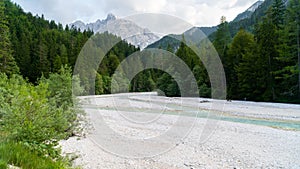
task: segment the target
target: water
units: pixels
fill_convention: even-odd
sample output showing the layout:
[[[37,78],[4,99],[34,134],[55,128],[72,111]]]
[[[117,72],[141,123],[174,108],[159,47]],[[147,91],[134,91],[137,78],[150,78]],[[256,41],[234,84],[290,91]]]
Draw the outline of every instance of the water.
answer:
[[[137,109],[130,107],[118,107],[117,111],[136,112],[158,113],[160,114],[179,115],[194,117],[201,118],[210,118],[223,121],[234,122],[238,123],[251,124],[265,126],[281,129],[289,130],[293,130],[300,131],[300,122],[298,121],[289,121],[270,119],[263,119],[257,118],[243,117],[234,115],[230,115],[226,114],[226,115],[215,113],[214,112],[214,116],[209,116],[209,113],[213,113],[213,112],[206,111],[200,110],[200,111],[195,107],[187,106],[183,106],[176,104],[172,103],[168,103],[167,105],[168,109],[166,110],[153,110],[149,111],[149,109],[145,108],[141,108]],[[103,110],[109,110],[116,111],[116,108],[110,107],[102,107],[90,105],[86,106],[84,106],[85,108]],[[135,98],[133,102],[147,102],[144,100],[140,100]],[[150,102],[155,103],[155,100]],[[158,102],[156,103],[160,104],[162,103]]]

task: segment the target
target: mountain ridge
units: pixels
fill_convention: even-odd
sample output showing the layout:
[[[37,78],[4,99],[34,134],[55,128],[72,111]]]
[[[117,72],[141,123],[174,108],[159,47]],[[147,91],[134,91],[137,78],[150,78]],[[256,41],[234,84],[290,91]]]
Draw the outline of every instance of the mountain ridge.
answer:
[[[248,8],[242,13],[237,16],[233,21],[229,22],[229,27],[231,34],[232,35],[233,35],[242,27],[249,31],[250,31],[254,28],[253,27],[259,18],[264,14],[267,9],[271,5],[273,0],[267,0],[263,1],[259,0],[252,5]],[[171,37],[173,37],[173,35],[167,35],[150,45],[146,48],[156,48],[160,47],[166,50],[169,42],[170,44],[175,50],[179,45],[180,43],[175,40],[171,40]],[[217,30],[218,26],[213,26],[211,27],[198,27],[210,40],[214,39],[214,34]],[[185,34],[191,30],[187,30],[184,34]]]
[[[69,26],[78,28],[82,31],[87,30],[91,30],[97,33],[109,32],[120,37],[133,45],[142,49],[158,40],[159,40],[159,36],[153,33],[147,28],[143,28],[139,26],[135,23],[129,20],[122,19],[118,19],[115,15],[111,14],[108,14],[106,19],[102,20],[99,19],[95,22],[85,24],[84,22],[80,21],[76,21],[73,23],[69,24]]]
[[[259,0],[259,1],[256,2],[245,11],[237,15],[237,17],[232,21],[235,22],[251,17],[251,16],[255,11],[264,1]]]

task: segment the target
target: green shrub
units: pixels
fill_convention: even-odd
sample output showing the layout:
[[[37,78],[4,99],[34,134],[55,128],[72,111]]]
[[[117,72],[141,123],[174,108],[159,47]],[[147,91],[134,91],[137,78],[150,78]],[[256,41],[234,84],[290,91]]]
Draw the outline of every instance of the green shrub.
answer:
[[[60,150],[57,146],[59,140],[64,139],[72,134],[76,130],[77,122],[77,114],[81,112],[73,106],[72,85],[72,79],[70,69],[66,69],[62,68],[60,74],[51,74],[48,79],[42,78],[36,86],[29,83],[20,76],[18,75],[14,75],[9,78],[6,75],[0,74],[0,134],[2,141],[5,140],[17,142],[22,142],[24,146],[42,156],[48,156],[55,159],[60,157]]]
[[[73,96],[72,91],[72,83],[76,87],[76,91],[78,95],[83,92],[83,88],[80,85],[79,78],[75,77],[72,80],[72,75],[70,67],[65,66],[60,69],[59,73],[50,74],[48,79],[42,77],[39,84],[48,84],[48,89],[49,93],[48,98],[49,102],[54,109],[60,110],[60,113],[58,113],[56,118],[57,130],[60,130],[61,133],[65,133],[65,136],[71,136],[76,129],[78,123],[77,118],[79,114],[84,113],[73,103],[77,101]]]
[[[51,148],[57,145],[57,141],[62,138],[63,133],[60,132],[62,126],[67,124],[63,123],[59,123],[55,122],[58,120],[61,122],[60,118],[60,114],[62,114],[62,110],[51,107],[47,98],[49,94],[47,84],[43,83],[39,84],[38,86],[34,86],[29,84],[18,76],[14,76],[7,80],[6,86],[2,87],[8,91],[4,96],[6,104],[1,109],[2,119],[2,125],[1,130],[7,134],[7,139],[15,141],[21,141],[28,144],[28,147],[33,147],[40,151],[41,154],[46,154],[51,156],[55,154]],[[38,147],[33,145],[38,145]]]

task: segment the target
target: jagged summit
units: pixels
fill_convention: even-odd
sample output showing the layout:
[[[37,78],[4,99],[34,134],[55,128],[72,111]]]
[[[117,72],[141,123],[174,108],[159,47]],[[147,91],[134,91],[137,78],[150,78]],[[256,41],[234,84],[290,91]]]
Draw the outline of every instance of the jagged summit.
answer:
[[[131,21],[123,19],[118,19],[114,14],[110,13],[109,13],[106,18],[107,19],[101,20],[99,19],[95,22],[86,24],[81,21],[77,21],[69,25],[80,29],[81,31],[88,30],[88,29],[92,30],[96,33],[102,33],[106,31],[107,31],[120,37],[130,43],[142,49],[149,45],[150,44],[158,40],[159,40],[159,36],[156,35],[152,33],[149,29],[140,27],[138,25]]]
[[[264,2],[262,1],[258,1],[255,3],[250,7],[245,11],[248,11],[253,12]]]
[[[116,20],[117,18],[114,14],[110,13],[107,15],[106,21],[107,20]]]

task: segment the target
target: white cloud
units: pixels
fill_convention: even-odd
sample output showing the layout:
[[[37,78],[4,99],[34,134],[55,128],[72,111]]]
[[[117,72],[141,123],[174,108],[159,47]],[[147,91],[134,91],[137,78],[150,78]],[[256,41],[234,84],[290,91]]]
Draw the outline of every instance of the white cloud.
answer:
[[[135,0],[77,0],[68,1],[64,0],[13,0],[17,3],[20,4],[22,8],[35,14],[44,14],[47,19],[52,19],[62,23],[67,24],[77,20],[82,20],[85,22],[92,22],[98,19],[104,19],[107,13],[113,13],[120,17],[128,16],[133,14],[146,12],[149,13],[162,13],[176,16],[187,21],[192,24],[198,26],[210,26],[217,25],[222,15],[226,16],[229,21],[234,19],[236,15],[242,12],[252,5],[257,0],[183,0],[151,0],[147,1]]]

